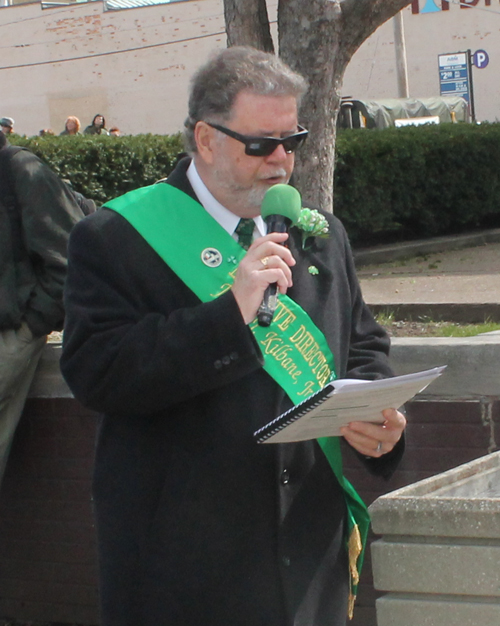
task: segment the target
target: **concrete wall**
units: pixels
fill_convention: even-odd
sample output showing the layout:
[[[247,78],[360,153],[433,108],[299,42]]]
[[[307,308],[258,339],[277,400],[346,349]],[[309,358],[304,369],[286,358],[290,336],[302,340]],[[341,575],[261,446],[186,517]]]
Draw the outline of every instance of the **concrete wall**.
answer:
[[[500,443],[500,398],[491,405],[490,421],[485,421],[483,408],[480,401],[474,400],[466,402],[438,401],[427,400],[409,403],[406,408],[408,423],[406,435],[406,453],[398,469],[389,481],[367,475],[361,464],[351,451],[347,449],[343,451],[345,474],[355,486],[366,504],[369,505],[382,495],[446,471],[499,449],[491,447],[492,437]],[[375,600],[384,594],[374,589],[372,570],[372,557],[370,547],[368,547],[363,568],[352,626],[377,626]],[[370,544],[379,537],[370,532],[369,540]],[[484,626],[492,626],[492,623],[483,622]],[[460,622],[456,622],[456,626],[465,626]],[[397,626],[406,626],[404,621]]]
[[[344,452],[345,473],[357,488],[364,501],[369,505],[382,495],[446,471],[500,449],[500,335],[493,333],[487,335],[468,338],[393,338],[391,353],[392,366],[398,375],[443,364],[448,364],[447,370],[414,401],[407,404],[406,453],[398,469],[388,482],[367,476],[354,454],[349,449]],[[375,599],[384,594],[374,591],[371,562],[371,552],[368,551],[359,589],[358,607],[351,626],[376,626]],[[371,533],[370,543],[377,537]]]
[[[97,417],[93,412],[83,409],[72,397],[59,372],[58,365],[60,346],[52,343],[44,352],[14,443],[0,495],[0,618],[98,625],[97,580],[97,560],[91,501],[91,478]],[[346,448],[344,452],[345,472],[368,505],[383,494],[436,474],[492,452],[500,447],[500,394],[498,378],[489,375],[500,370],[500,336],[484,344],[483,358],[480,354],[480,339],[471,349],[475,355],[471,361],[463,352],[467,340],[439,340],[432,349],[425,349],[425,341],[393,339],[393,365],[398,373],[448,362],[450,370],[427,389],[427,395],[408,405],[407,451],[399,469],[389,481],[368,476],[355,455]],[[373,587],[369,550],[360,585],[359,599],[352,626],[376,626],[375,607],[376,594]],[[464,398],[463,378],[468,375],[474,384],[486,379],[478,394]]]
[[[46,127],[60,133],[69,114],[79,117],[83,126],[88,125],[96,113],[104,114],[108,126],[118,126],[125,133],[171,133],[181,130],[186,113],[188,83],[191,75],[212,49],[226,46],[222,0],[191,0],[157,6],[106,12],[101,1],[47,9],[37,3],[0,8],[0,31],[2,39],[0,116],[14,117],[18,133],[32,135]],[[479,120],[500,118],[500,0],[476,0],[475,8],[461,9],[458,3],[450,3],[448,11],[413,14],[408,7],[404,13],[410,92],[415,97],[439,95],[437,54],[469,49],[486,49],[491,59],[486,69],[474,70],[477,115]],[[397,97],[393,26],[391,20],[375,32],[356,53],[347,69],[342,94],[362,98]],[[271,22],[276,22],[277,0],[267,0]]]
[[[380,497],[370,508],[373,529],[383,536],[372,545],[374,583],[377,589],[390,592],[377,601],[377,621],[380,626],[398,626],[403,623],[407,626],[481,626],[500,623],[500,591],[498,569],[500,558],[500,489],[500,451]]]

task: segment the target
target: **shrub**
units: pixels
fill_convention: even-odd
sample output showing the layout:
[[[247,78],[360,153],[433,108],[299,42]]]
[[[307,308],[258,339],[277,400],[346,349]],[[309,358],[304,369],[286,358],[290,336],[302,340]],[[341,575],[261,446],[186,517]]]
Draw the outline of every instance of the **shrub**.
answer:
[[[64,179],[68,179],[75,190],[92,199],[99,205],[130,190],[151,184],[168,175],[172,170],[178,154],[183,149],[181,134],[172,136],[144,135],[117,137],[104,136],[14,137],[11,142],[28,148],[47,163],[50,167]]]
[[[453,233],[500,222],[500,124],[444,124],[415,127],[392,128],[381,130],[356,130],[342,131],[337,138],[335,181],[335,213],[344,223],[354,243],[360,245],[392,240],[418,238]]]
[[[443,124],[415,127],[392,128],[381,130],[343,130],[337,136],[336,155],[334,212],[344,223],[353,244],[359,246],[454,233],[490,225],[500,225],[500,124]],[[70,181],[75,190],[92,199],[99,205],[132,189],[151,184],[169,174],[182,147],[181,134],[171,136],[147,135],[116,137],[99,136],[25,137],[13,136],[12,143],[27,147],[44,160],[62,177]]]

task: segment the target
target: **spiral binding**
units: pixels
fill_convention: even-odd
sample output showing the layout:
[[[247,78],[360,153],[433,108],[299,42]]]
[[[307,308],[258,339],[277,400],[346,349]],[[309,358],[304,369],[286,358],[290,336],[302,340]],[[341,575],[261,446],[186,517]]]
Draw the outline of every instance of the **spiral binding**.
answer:
[[[255,432],[254,435],[258,443],[262,443],[308,413],[309,412],[323,403],[326,398],[331,394],[334,389],[333,384],[328,385],[297,405],[294,406]]]

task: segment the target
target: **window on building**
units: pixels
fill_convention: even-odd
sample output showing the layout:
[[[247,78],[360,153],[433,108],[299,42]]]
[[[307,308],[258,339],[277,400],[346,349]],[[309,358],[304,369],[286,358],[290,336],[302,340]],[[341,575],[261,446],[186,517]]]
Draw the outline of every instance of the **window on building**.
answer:
[[[176,2],[183,2],[189,0],[103,0],[104,8],[106,10],[118,10],[132,8],[136,8],[140,7],[164,4]]]
[[[32,3],[40,1],[38,0],[0,0],[0,8],[3,7],[13,6],[18,5]]]
[[[114,10],[118,10],[130,8],[135,8],[177,2],[183,2],[189,0],[103,0],[103,6],[105,11]],[[39,0],[41,2],[42,8],[52,8],[96,1],[99,0]],[[7,4],[21,4],[36,1],[36,0],[0,0],[0,6],[2,6],[2,2]]]
[[[98,0],[41,0],[42,9],[51,8],[55,8],[63,6],[67,6],[77,4],[81,4],[96,1]]]

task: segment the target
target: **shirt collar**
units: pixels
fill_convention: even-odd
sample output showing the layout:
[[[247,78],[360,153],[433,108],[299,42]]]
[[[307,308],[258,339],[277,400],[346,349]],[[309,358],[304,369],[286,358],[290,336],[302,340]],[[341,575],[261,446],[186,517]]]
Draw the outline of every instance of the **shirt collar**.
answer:
[[[189,181],[199,201],[208,213],[232,236],[234,236],[235,230],[241,218],[233,213],[222,205],[211,193],[206,186],[200,176],[197,170],[193,158],[186,172]],[[262,217],[260,215],[254,218],[257,232],[253,235],[262,236],[267,233],[267,228]]]

